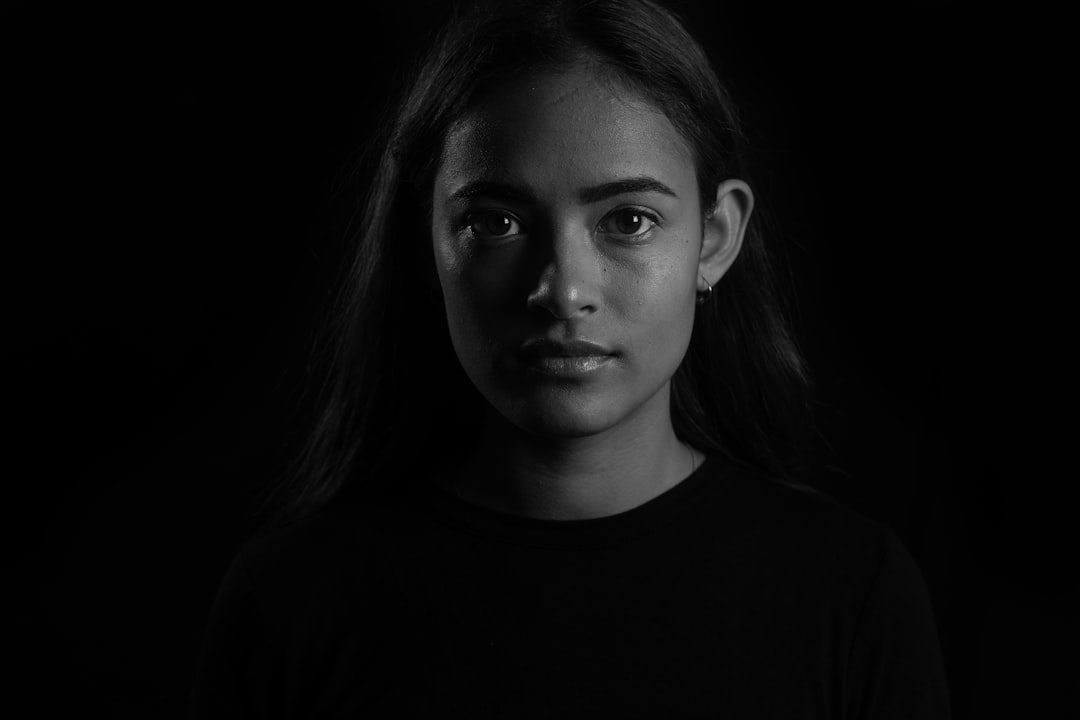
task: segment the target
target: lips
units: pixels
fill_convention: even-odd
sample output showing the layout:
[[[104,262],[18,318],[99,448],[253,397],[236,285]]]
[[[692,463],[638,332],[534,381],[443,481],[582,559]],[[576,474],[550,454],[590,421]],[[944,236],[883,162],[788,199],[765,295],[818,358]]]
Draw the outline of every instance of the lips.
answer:
[[[540,338],[526,341],[521,347],[518,353],[519,362],[531,372],[544,376],[566,379],[589,377],[612,363],[617,353],[603,345],[580,339],[563,341]]]
[[[576,339],[567,341],[561,341],[544,338],[539,338],[526,341],[521,347],[518,354],[520,359],[527,362],[550,358],[581,358],[615,356],[615,352],[603,346],[589,341]]]

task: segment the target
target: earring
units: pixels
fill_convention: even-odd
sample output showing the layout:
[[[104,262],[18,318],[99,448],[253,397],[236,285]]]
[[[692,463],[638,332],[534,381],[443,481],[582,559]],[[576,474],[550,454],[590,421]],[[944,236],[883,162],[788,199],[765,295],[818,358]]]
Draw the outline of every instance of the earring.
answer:
[[[698,291],[697,294],[696,301],[698,305],[703,305],[710,299],[713,292],[713,288],[709,282],[703,278],[702,278],[708,288],[704,291]]]

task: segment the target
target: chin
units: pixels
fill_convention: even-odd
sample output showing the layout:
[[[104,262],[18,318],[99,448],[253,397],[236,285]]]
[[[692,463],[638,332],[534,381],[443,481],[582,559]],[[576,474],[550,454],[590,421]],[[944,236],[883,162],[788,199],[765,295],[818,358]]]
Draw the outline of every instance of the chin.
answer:
[[[513,408],[496,408],[507,420],[522,430],[533,435],[554,438],[577,438],[597,435],[618,425],[628,412],[617,404],[599,399],[584,401],[580,398],[555,397],[532,398],[516,404]]]
[[[511,418],[511,422],[524,431],[532,435],[550,438],[583,438],[597,435],[610,428],[615,424],[601,421],[591,417],[571,416],[531,415],[523,418]]]

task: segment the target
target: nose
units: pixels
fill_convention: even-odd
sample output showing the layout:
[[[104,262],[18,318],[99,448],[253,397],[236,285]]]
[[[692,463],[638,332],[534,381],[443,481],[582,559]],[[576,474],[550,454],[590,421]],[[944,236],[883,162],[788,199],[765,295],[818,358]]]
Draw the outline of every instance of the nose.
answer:
[[[588,233],[570,228],[550,232],[549,242],[540,244],[545,250],[537,283],[529,293],[527,301],[529,309],[543,309],[559,320],[569,320],[584,317],[597,311],[599,307],[599,286],[598,279],[602,274],[599,258],[593,246],[593,239]]]

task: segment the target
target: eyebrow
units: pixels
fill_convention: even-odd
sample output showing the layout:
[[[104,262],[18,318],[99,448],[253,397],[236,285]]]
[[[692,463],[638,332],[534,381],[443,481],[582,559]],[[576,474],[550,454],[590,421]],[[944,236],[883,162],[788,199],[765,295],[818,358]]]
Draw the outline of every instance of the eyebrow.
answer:
[[[594,203],[623,194],[642,193],[658,193],[677,198],[676,193],[668,186],[653,178],[645,176],[623,179],[579,190],[579,197],[584,204]]]
[[[677,194],[665,184],[649,176],[630,177],[578,190],[578,197],[583,204],[591,204],[623,194],[642,193],[658,193],[677,198]],[[479,196],[499,197],[522,202],[537,202],[537,196],[526,186],[509,183],[479,180],[467,183],[448,197],[449,201],[461,200]]]

